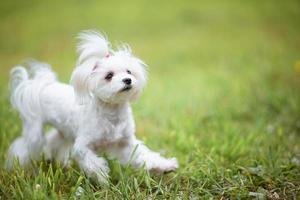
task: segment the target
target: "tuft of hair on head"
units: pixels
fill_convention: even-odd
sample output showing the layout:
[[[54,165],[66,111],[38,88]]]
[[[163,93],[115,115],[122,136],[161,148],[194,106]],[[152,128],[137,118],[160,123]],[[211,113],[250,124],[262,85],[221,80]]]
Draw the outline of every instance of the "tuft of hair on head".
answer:
[[[100,59],[105,57],[105,56],[109,55],[110,49],[110,44],[106,37],[102,34],[96,31],[92,30],[86,30],[79,33],[77,39],[78,37],[79,41],[77,48],[77,52],[79,53],[78,64],[80,64],[89,58],[94,57],[100,58]]]
[[[130,59],[136,63],[140,66],[142,70],[144,75],[145,81],[147,80],[147,71],[148,65],[140,59],[133,55],[131,48],[127,43],[122,43],[117,46],[117,51],[114,52],[114,55],[118,55],[130,58]]]
[[[121,43],[117,45],[117,51],[114,53],[121,55],[128,56],[132,56],[132,50],[129,44],[125,43]]]

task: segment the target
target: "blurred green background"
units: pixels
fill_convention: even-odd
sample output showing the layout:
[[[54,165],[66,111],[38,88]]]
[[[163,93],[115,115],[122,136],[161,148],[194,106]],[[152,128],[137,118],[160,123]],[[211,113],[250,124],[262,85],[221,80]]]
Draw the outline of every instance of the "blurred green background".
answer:
[[[296,0],[280,1],[262,0],[244,1],[240,0],[224,1],[157,1],[57,1],[26,1],[16,0],[14,1],[1,1],[0,6],[0,89],[0,163],[4,162],[8,146],[21,131],[21,124],[16,113],[10,109],[7,86],[9,70],[15,65],[21,63],[28,58],[33,58],[50,63],[61,81],[68,82],[76,61],[76,35],[80,30],[94,29],[104,32],[114,45],[124,41],[131,46],[135,55],[139,57],[149,65],[149,83],[141,99],[133,105],[137,124],[137,135],[155,150],[165,149],[167,156],[175,156],[179,159],[181,166],[178,172],[161,177],[151,176],[146,178],[128,170],[112,170],[112,185],[109,189],[98,188],[84,178],[82,185],[88,197],[135,198],[202,198],[255,198],[261,196],[271,198],[296,198],[299,194],[300,182],[300,41],[300,2]],[[33,176],[16,172],[13,176],[0,168],[0,196],[44,198],[48,196],[55,198],[75,195],[70,188],[74,188],[83,174],[70,173],[70,177],[56,169],[57,177],[48,176],[41,171]],[[45,187],[39,191],[34,190],[34,185],[39,181],[46,180]],[[60,183],[52,186],[47,179]],[[125,173],[124,178],[120,180],[120,174]],[[113,169],[118,163],[111,163]]]

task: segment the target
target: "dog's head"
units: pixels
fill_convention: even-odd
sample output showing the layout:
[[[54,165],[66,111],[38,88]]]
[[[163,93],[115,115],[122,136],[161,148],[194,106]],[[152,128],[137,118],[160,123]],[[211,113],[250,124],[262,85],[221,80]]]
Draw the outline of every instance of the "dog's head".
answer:
[[[78,65],[74,70],[71,78],[71,82],[74,88],[77,102],[81,104],[88,103],[91,99],[95,98],[106,103],[117,104],[135,100],[140,94],[146,83],[147,77],[146,64],[139,59],[133,56],[129,46],[124,45],[120,47],[114,52],[110,47],[110,43],[103,36],[96,32],[90,31],[86,31],[79,34],[80,43],[78,47],[79,55]]]

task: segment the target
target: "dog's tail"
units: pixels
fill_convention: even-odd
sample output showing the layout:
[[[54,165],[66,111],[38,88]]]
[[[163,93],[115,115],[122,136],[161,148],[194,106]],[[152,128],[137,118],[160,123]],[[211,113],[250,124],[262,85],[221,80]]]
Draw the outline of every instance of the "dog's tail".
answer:
[[[11,103],[16,110],[20,113],[22,118],[25,119],[35,118],[35,116],[41,116],[40,99],[40,93],[44,87],[56,81],[56,75],[51,69],[50,65],[45,63],[41,63],[36,61],[32,61],[28,62],[29,70],[22,66],[17,66],[12,69],[10,73],[10,77]]]
[[[8,169],[12,169],[15,159],[18,159],[19,163],[23,168],[30,164],[30,158],[37,160],[39,158],[44,141],[42,129],[42,121],[43,115],[41,107],[40,94],[46,86],[55,82],[56,80],[56,76],[51,70],[48,64],[32,61],[28,62],[29,70],[22,66],[18,66],[12,69],[10,73],[11,102],[14,108],[19,112],[24,124],[23,127],[22,136],[16,139],[10,147],[8,153],[6,165]]]

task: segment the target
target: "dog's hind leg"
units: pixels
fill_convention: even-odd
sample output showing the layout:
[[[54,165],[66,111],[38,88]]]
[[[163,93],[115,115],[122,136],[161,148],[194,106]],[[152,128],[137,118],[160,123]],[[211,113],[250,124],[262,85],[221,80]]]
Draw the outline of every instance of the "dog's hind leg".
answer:
[[[60,163],[64,166],[68,167],[70,164],[70,155],[73,143],[74,142],[66,140],[64,137],[58,130],[53,128],[47,133],[46,134],[45,144],[44,149],[44,153],[47,160],[51,160],[54,159]]]
[[[26,168],[30,163],[31,159],[34,160],[38,161],[40,159],[42,146],[43,148],[44,138],[42,128],[42,124],[43,123],[38,120],[23,120],[23,127],[22,136],[16,139],[11,145],[8,152],[7,163],[6,163],[8,168],[10,169],[12,168],[14,164],[14,160],[18,160],[21,167]]]

